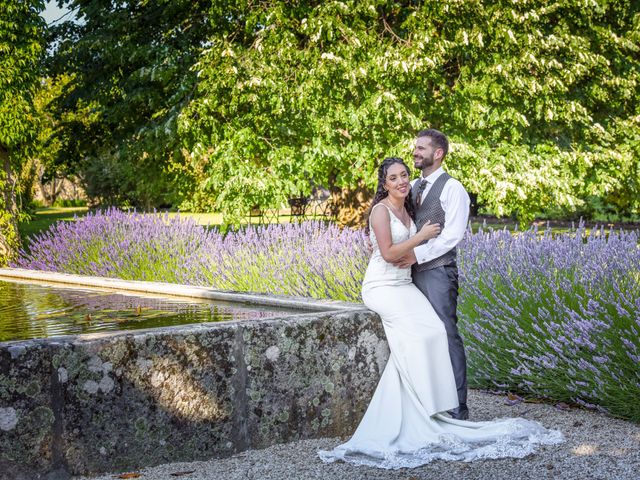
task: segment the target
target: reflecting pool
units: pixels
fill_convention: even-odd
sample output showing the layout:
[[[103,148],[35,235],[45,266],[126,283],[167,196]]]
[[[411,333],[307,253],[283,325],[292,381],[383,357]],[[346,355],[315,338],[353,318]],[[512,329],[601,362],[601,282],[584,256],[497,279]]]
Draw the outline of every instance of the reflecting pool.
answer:
[[[153,328],[197,323],[266,318],[303,313],[297,310],[275,307],[189,298],[166,297],[56,286],[0,280],[0,342],[99,332]]]

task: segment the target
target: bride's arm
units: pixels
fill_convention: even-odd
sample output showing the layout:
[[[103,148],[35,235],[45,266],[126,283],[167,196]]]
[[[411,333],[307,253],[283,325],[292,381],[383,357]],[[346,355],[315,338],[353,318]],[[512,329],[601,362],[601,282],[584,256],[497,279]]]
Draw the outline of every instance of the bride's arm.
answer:
[[[436,237],[441,230],[439,224],[425,224],[421,230],[407,240],[396,244],[392,244],[392,237],[390,227],[390,214],[387,208],[374,208],[370,215],[371,226],[375,234],[379,249],[384,260],[390,263],[397,261],[424,241]]]

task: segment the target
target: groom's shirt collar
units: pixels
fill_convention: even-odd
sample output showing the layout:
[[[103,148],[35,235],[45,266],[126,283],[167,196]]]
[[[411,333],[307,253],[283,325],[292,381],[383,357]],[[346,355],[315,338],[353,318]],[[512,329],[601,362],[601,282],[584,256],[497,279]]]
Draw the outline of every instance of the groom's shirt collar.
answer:
[[[426,177],[423,177],[421,174],[420,180],[427,180],[427,182],[431,185],[433,184],[438,177],[444,173],[444,171],[443,167],[439,167],[438,169]]]

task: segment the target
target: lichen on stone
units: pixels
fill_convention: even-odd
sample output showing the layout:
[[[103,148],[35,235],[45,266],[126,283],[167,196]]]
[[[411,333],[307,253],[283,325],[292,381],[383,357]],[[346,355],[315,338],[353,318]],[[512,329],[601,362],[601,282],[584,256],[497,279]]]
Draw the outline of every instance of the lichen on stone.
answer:
[[[5,408],[0,408],[0,430],[9,431],[14,429],[18,422],[18,415],[15,409],[11,407],[7,407]]]

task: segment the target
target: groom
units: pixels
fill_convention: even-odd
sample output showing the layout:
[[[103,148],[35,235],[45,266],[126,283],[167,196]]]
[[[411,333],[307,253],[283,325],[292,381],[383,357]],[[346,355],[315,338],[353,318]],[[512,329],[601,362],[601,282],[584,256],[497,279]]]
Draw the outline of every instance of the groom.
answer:
[[[418,132],[413,155],[415,168],[422,170],[421,177],[412,183],[411,198],[415,211],[415,222],[418,230],[428,221],[441,224],[442,230],[439,236],[418,247],[395,265],[405,267],[413,265],[412,274],[414,283],[427,298],[444,324],[447,332],[450,356],[457,387],[459,406],[448,413],[455,419],[466,420],[470,415],[466,404],[467,396],[466,361],[464,346],[457,327],[458,270],[456,263],[457,244],[462,240],[468,223],[470,199],[462,184],[448,175],[443,169],[441,165],[448,152],[449,145],[447,137],[440,131],[431,128]]]

